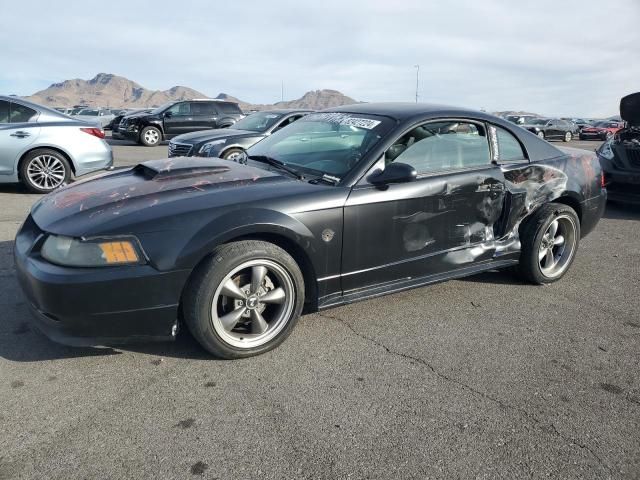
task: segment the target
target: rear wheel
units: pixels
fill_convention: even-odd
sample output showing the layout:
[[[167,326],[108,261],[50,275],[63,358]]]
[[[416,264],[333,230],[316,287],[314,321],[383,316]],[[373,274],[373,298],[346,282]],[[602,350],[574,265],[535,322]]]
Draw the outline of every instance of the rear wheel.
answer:
[[[520,228],[520,236],[522,247],[518,272],[523,279],[538,284],[545,284],[554,282],[560,279],[568,270],[575,257],[580,237],[580,226],[578,216],[572,208],[564,204],[550,203],[539,208]]]
[[[219,246],[210,258],[199,266],[185,291],[183,301],[184,315],[188,328],[201,345],[216,357],[230,359],[247,357],[263,353],[276,347],[286,339],[300,316],[304,300],[304,283],[302,274],[295,260],[283,250],[275,245],[260,241],[241,241]]]
[[[154,127],[145,127],[140,134],[140,143],[145,146],[150,147],[157,146],[161,142],[162,138],[162,133],[158,128]]]
[[[22,162],[20,168],[20,178],[22,182],[31,192],[38,193],[48,193],[58,188],[68,182],[71,177],[71,168],[69,163],[65,156],[55,150],[47,149],[37,149],[28,153]]]

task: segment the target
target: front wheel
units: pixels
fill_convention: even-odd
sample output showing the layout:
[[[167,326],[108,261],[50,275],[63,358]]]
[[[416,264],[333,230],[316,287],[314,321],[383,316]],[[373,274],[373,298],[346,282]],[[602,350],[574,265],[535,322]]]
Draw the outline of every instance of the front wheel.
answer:
[[[545,135],[543,131],[539,131],[537,134],[537,135],[539,138],[544,139],[545,137]]]
[[[572,133],[570,132],[566,132],[564,136],[564,142],[570,142],[572,139]]]
[[[185,321],[192,334],[203,347],[218,358],[230,359],[243,358],[267,352],[282,343],[291,332],[301,313],[304,301],[304,281],[301,271],[294,259],[286,252],[274,244],[261,241],[240,241],[222,245],[216,249],[211,256],[198,267],[183,296],[183,308]]]
[[[223,159],[232,161],[237,162],[239,162],[245,157],[243,149],[233,148],[228,150],[224,153],[222,157]]]
[[[139,140],[141,144],[148,147],[153,147],[158,145],[162,139],[162,133],[158,128],[154,127],[146,127],[141,131]]]
[[[569,206],[557,203],[549,203],[539,208],[520,228],[520,238],[522,246],[518,272],[523,279],[536,284],[545,284],[554,282],[560,279],[568,270],[575,257],[580,237],[580,224],[576,212]]]

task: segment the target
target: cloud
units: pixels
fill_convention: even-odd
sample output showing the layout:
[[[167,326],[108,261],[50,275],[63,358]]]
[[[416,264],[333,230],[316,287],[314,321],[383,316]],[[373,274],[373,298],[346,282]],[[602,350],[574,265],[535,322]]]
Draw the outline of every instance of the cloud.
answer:
[[[420,64],[420,100],[490,109],[523,109],[551,115],[601,116],[615,114],[620,96],[639,89],[640,67],[637,53],[640,37],[636,25],[640,12],[638,0],[623,0],[603,6],[595,0],[516,2],[508,0],[439,2],[374,0],[305,2],[274,0],[267,2],[172,2],[157,0],[152,8],[137,2],[111,1],[108,8],[86,8],[75,2],[58,2],[52,12],[50,1],[26,0],[3,10],[4,29],[0,29],[3,67],[0,73],[0,88],[8,93],[27,94],[67,78],[89,78],[100,72],[116,73],[132,79],[148,88],[161,89],[183,84],[213,96],[222,91],[256,103],[279,101],[281,84],[284,80],[286,98],[295,98],[312,89],[332,88],[363,101],[412,101],[415,95],[415,64]]]

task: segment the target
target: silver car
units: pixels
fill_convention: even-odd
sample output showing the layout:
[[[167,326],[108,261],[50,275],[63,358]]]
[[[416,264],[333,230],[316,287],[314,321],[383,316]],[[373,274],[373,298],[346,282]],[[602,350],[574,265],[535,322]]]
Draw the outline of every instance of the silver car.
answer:
[[[104,131],[97,126],[77,120],[54,110],[14,97],[0,96],[0,183],[10,183],[21,182],[30,190],[37,193],[47,193],[70,181],[74,177],[111,167],[113,163],[113,156],[111,148],[104,139]]]
[[[104,128],[108,124],[115,118],[115,114],[111,110],[105,109],[96,109],[88,108],[79,111],[74,117],[76,119],[88,122],[94,124],[100,128]]]

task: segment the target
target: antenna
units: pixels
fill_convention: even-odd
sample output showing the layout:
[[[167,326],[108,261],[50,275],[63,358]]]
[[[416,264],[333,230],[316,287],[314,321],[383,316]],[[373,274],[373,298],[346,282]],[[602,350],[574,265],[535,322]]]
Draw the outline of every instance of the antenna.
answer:
[[[421,65],[417,64],[413,66],[416,70],[416,85],[415,98],[415,102],[418,103],[418,99],[419,95],[418,93],[419,87],[419,74],[420,66]]]

